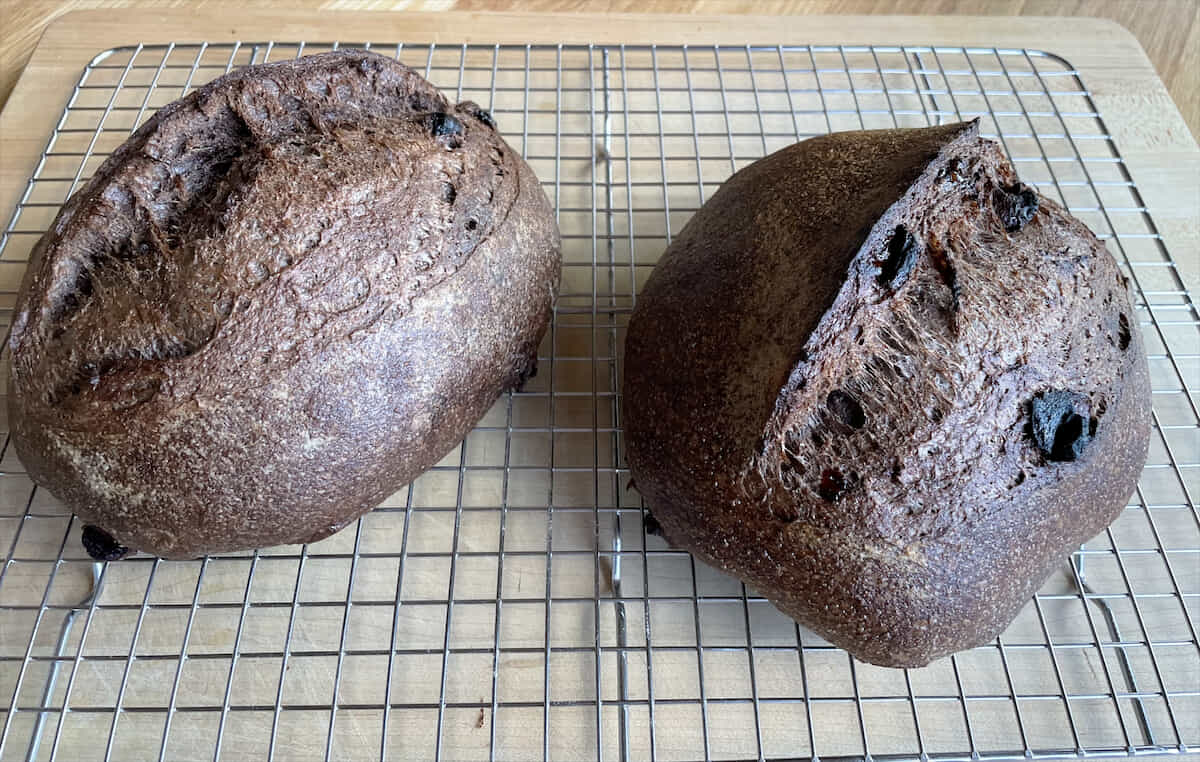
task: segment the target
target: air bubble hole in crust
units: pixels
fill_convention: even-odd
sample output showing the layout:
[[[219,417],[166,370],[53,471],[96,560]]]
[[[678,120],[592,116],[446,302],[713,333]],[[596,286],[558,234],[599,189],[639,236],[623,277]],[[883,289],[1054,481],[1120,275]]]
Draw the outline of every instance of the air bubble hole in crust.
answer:
[[[899,287],[907,279],[913,268],[920,252],[920,244],[909,232],[904,225],[898,225],[889,239],[885,258],[879,262],[880,272],[877,278],[879,285],[893,289]]]
[[[1078,459],[1094,437],[1098,424],[1098,418],[1091,416],[1091,405],[1088,396],[1075,392],[1051,389],[1035,395],[1029,404],[1030,419],[1028,432],[1038,449],[1047,460],[1057,462],[1071,462]]]
[[[1118,320],[1118,346],[1121,351],[1126,351],[1131,341],[1131,331],[1128,318],[1124,313],[1120,313]]]
[[[838,420],[854,429],[860,429],[865,425],[866,417],[860,403],[852,396],[840,389],[835,389],[827,396],[827,406],[831,412]]]

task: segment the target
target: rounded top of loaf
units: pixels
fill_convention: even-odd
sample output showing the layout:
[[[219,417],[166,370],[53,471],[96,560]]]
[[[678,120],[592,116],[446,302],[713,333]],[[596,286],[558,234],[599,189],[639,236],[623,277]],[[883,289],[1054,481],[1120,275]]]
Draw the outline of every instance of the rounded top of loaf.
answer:
[[[844,285],[849,265],[882,213],[899,200],[923,171],[949,145],[961,146],[979,141],[977,121],[925,129],[835,133],[811,138],[768,155],[731,176],[670,243],[639,296],[627,342],[630,368],[642,389],[663,391],[669,398],[652,400],[640,395],[629,412],[636,444],[630,457],[660,464],[690,465],[663,469],[663,474],[690,474],[698,454],[714,472],[726,473],[744,469],[748,455],[756,451],[769,418],[793,370],[802,358],[803,346]],[[674,326],[676,340],[689,350],[680,356],[662,354],[662,335],[648,326]],[[733,347],[753,347],[753,356],[740,358],[728,350]],[[674,414],[687,417],[692,425],[674,428]],[[680,436],[703,447],[675,441]]]
[[[301,361],[330,340],[403,315],[413,301],[450,276],[507,216],[520,191],[516,157],[496,134],[491,117],[470,102],[451,107],[435,88],[406,65],[367,51],[344,50],[237,70],[212,82],[158,111],[103,163],[88,183],[69,200],[33,252],[14,313],[12,384],[23,397],[42,397],[41,413],[61,415],[74,426],[111,424],[110,407],[135,407],[158,393],[184,398],[201,385],[231,390]]]

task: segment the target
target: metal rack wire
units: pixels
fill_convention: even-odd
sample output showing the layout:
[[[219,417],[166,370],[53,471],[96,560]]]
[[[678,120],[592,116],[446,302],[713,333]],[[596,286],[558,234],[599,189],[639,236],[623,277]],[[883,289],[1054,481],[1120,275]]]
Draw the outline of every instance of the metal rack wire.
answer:
[[[372,45],[419,69],[450,94],[486,105],[544,182],[565,238],[563,296],[541,354],[542,373],[523,391],[504,397],[445,461],[346,530],[320,543],[176,563],[139,556],[112,564],[93,564],[79,547],[79,524],[52,496],[32,485],[6,441],[0,459],[0,697],[5,697],[0,759],[719,759],[852,756],[971,759],[1194,750],[1200,743],[1200,518],[1194,497],[1200,490],[1200,316],[1078,74],[1062,59],[1040,51],[917,47]],[[1065,204],[1108,242],[1135,286],[1154,386],[1154,429],[1149,461],[1131,505],[1108,530],[1081,548],[996,642],[916,670],[886,670],[859,663],[779,614],[752,591],[647,535],[622,457],[619,382],[622,334],[638,290],[669,238],[731,171],[799,139],[833,130],[930,124],[979,115],[984,133],[1001,139],[1024,180]],[[234,43],[129,47],[103,52],[85,68],[0,244],[0,314],[6,324],[29,250],[69,194],[153,110],[233,67],[327,50],[335,44]]]

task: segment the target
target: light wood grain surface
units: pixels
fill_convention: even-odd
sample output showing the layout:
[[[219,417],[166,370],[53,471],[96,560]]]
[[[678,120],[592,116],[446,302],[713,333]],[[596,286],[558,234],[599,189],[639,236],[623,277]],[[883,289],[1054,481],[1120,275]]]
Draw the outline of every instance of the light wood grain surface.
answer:
[[[323,39],[460,42],[762,42],[935,44],[1041,48],[1063,56],[1079,70],[1169,247],[1195,287],[1200,214],[1200,151],[1137,41],[1121,28],[1103,21],[1064,19],[915,18],[566,16],[549,21],[516,14],[220,13],[91,11],[66,17],[48,28],[0,117],[0,214],[8,214],[23,188],[82,68],[99,50],[136,42]],[[243,660],[235,678],[235,703],[270,706],[278,680],[285,700],[300,705],[322,705],[334,670],[327,655],[296,658],[283,668],[274,656],[295,588],[303,600],[337,600],[345,593],[356,535],[349,529],[312,548],[301,586],[295,547],[268,550],[250,591],[253,601],[284,604],[261,607],[241,647],[263,655]],[[500,581],[494,565],[478,574],[458,569],[457,595],[482,601],[505,595],[505,643],[538,647],[542,642],[541,619],[522,616],[523,605],[534,611],[548,581],[560,595],[582,599],[556,604],[559,645],[589,647],[596,629],[589,618],[570,619],[576,608],[591,617],[592,558],[575,567],[567,560],[548,569],[543,557],[507,559]],[[249,586],[248,560],[213,560],[201,583],[195,561],[159,565],[153,600],[171,608],[156,609],[138,649],[170,657],[187,625],[188,604],[196,598],[233,609],[207,609],[191,642],[220,654],[232,650],[238,605]],[[137,609],[147,587],[148,561],[110,565],[102,605],[113,607],[93,625],[75,704],[106,706],[112,684],[120,682]],[[391,638],[393,597],[435,600],[445,595],[442,567],[416,565],[406,572],[403,591],[373,586],[396,578],[394,570],[362,567],[356,584],[352,632],[369,644]],[[454,708],[447,718],[445,758],[470,758],[487,751],[487,730],[494,720],[502,748],[515,748],[544,731],[538,714],[489,715],[490,707]],[[542,679],[553,673],[555,697],[587,696],[595,665],[564,651],[549,668],[534,655],[517,652],[503,654],[497,667],[514,699],[540,702]],[[436,606],[412,603],[393,627],[412,652],[396,663],[402,680],[418,686],[436,684],[444,624]],[[448,472],[426,474],[416,485],[412,543],[443,549],[455,528],[454,495]],[[182,663],[180,706],[217,704],[233,666],[225,660],[193,659]],[[340,634],[342,608],[313,607],[299,624],[291,647],[325,653]],[[660,707],[658,754],[694,758],[699,717]],[[131,681],[130,705],[161,705],[179,661],[145,658]],[[491,662],[454,655],[449,693],[467,704],[488,695]],[[298,710],[280,731],[281,758],[299,758],[324,744],[322,716],[309,723]],[[211,712],[176,718],[170,758],[209,754]],[[551,758],[572,758],[587,741],[573,730],[594,720],[569,708],[547,720]],[[463,647],[490,649],[493,635],[488,617],[490,602],[456,608],[454,639]],[[694,667],[658,654],[653,689],[659,697],[693,696]],[[382,546],[399,536],[405,513],[401,495],[364,519],[362,541]],[[356,701],[377,702],[382,694],[382,661],[366,657],[346,663]],[[483,512],[462,523],[461,549],[496,556],[496,512]],[[108,714],[74,714],[63,749],[83,754],[107,733]],[[393,714],[396,749],[428,742],[434,720],[427,708]],[[594,541],[590,513],[558,513],[555,537],[569,550],[588,551]],[[89,567],[72,537],[72,554],[52,592],[69,606],[87,586]],[[342,754],[367,758],[380,731],[351,717],[338,721]],[[16,565],[4,595],[29,595],[34,606],[51,570],[47,565]],[[251,755],[270,720],[245,711],[228,730],[231,747]],[[38,536],[55,543],[69,520],[64,508],[42,495],[43,529],[20,550],[36,558]],[[779,755],[795,752],[802,723],[782,712],[763,721]],[[1050,627],[1087,641],[1087,615],[1051,601],[1045,604]],[[531,523],[509,523],[504,546],[508,551],[545,542],[544,515],[530,514]],[[747,681],[741,665],[717,655],[703,665],[708,679],[735,692]],[[114,756],[134,759],[139,739],[157,738],[161,728],[134,725],[149,714],[134,714]],[[1194,685],[1200,668],[1193,651],[1178,650],[1180,659],[1162,656],[1176,685]],[[1031,732],[1060,733],[1067,719],[1044,702],[1026,713]],[[1068,678],[1092,679],[1106,668],[1097,657],[1082,653],[1061,655]],[[836,685],[844,657],[810,653],[810,679]],[[1040,623],[1028,608],[1006,635],[1008,644],[1041,641]],[[992,653],[963,656],[963,679],[986,681],[997,672]],[[656,569],[652,584],[668,591],[691,584],[689,566]],[[589,330],[570,334],[565,322],[554,354],[587,355]],[[1054,694],[1054,666],[1029,661],[1030,690]],[[0,643],[23,643],[30,623],[12,617],[0,621]],[[471,435],[464,460],[493,458],[505,448]],[[860,667],[858,679],[892,692],[896,673]],[[19,463],[6,458],[4,488],[23,495]],[[46,662],[27,680],[25,704],[39,702]],[[1092,584],[1120,589],[1120,571],[1096,566]],[[467,496],[483,505],[499,505],[499,493],[484,483]],[[1173,599],[1165,597],[1143,603],[1147,615],[1171,616]],[[797,670],[763,662],[759,679],[784,680]],[[878,742],[904,733],[902,724],[876,720]],[[951,680],[944,665],[913,673],[915,680]],[[856,728],[854,717],[821,717],[823,728]],[[702,583],[719,594],[729,594],[725,579],[705,572]],[[744,736],[731,726],[711,728],[715,742]],[[585,392],[591,375],[554,377]],[[977,733],[1011,733],[1000,720],[983,722]],[[1070,580],[1058,574],[1048,590],[1070,593]],[[634,758],[648,758],[644,737],[633,738]],[[50,650],[56,629],[47,627],[37,648]],[[929,735],[956,733],[931,721],[922,728]],[[594,425],[586,410],[581,421],[560,418],[556,425]],[[616,716],[604,717],[606,739],[616,735]],[[500,406],[484,421],[503,426],[505,410]],[[1128,563],[1147,563],[1147,575],[1156,555],[1128,557]],[[604,632],[613,632],[607,602],[602,610]],[[1105,722],[1093,716],[1081,705],[1079,722]],[[545,484],[530,482],[529,493],[545,494]],[[605,676],[615,674],[615,659],[602,664]],[[613,496],[619,506],[637,506],[625,496]],[[635,683],[630,690],[640,697],[650,686]],[[635,612],[630,632],[645,631]],[[1187,717],[1186,732],[1194,736],[1196,718]],[[583,490],[578,505],[588,505],[593,493]],[[745,721],[730,704],[730,723]],[[459,463],[457,451],[442,463]],[[546,454],[532,447],[529,458]]]
[[[313,11],[318,10],[437,10],[563,12],[745,13],[768,15],[840,14],[921,14],[1011,16],[1076,16],[1112,19],[1129,29],[1140,42],[1181,111],[1193,135],[1200,135],[1200,4],[1194,0],[765,0],[610,0],[601,3],[582,0],[294,0],[269,0],[249,4],[257,10]],[[185,5],[178,0],[2,0],[0,8],[0,107],[4,104],[46,23],[71,10],[94,8],[170,9]],[[247,7],[200,1],[185,4],[200,14],[233,19]]]

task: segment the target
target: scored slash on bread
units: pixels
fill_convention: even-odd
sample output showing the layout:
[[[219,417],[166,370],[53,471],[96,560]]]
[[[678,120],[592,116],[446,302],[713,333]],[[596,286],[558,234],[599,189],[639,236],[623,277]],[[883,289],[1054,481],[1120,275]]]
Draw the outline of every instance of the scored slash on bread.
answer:
[[[15,449],[31,475],[95,528],[84,538],[90,552],[106,559],[130,548],[175,558],[320,539],[340,529],[439,460],[456,445],[501,393],[528,378],[549,321],[561,266],[559,235],[549,203],[530,167],[500,138],[491,115],[469,101],[454,106],[414,71],[379,54],[345,50],[237,70],[164,107],[106,160],[87,184],[68,201],[33,253],[14,311],[9,407]]]
[[[1145,460],[1149,433],[1148,373],[1124,278],[1102,243],[1061,207],[1020,183],[998,145],[979,137],[976,122],[927,128],[833,134],[788,147],[733,174],[670,244],[640,295],[626,335],[624,390],[627,455],[634,481],[668,540],[741,579],[804,625],[863,660],[887,666],[913,666],[995,638],[1071,549],[1103,529],[1124,508]]]

